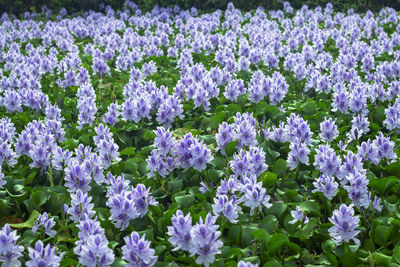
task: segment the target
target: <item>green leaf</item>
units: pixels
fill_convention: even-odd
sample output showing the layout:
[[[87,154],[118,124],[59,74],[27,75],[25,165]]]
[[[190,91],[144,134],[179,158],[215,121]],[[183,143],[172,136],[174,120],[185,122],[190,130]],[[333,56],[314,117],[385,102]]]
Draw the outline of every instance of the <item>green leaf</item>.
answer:
[[[372,254],[373,258],[377,265],[378,266],[388,266],[391,261],[391,257],[386,255],[382,253],[377,252],[373,252]]]
[[[226,151],[227,156],[231,156],[237,151],[236,147],[237,143],[237,141],[233,141],[229,143],[228,143],[225,148],[225,153]]]
[[[32,193],[30,199],[32,200],[33,204],[35,204],[37,208],[43,205],[47,200],[47,194],[41,191],[36,191]]]
[[[193,204],[194,200],[194,195],[190,194],[182,196],[176,196],[175,199],[176,202],[179,203],[182,208],[190,207]]]
[[[268,105],[266,102],[262,101],[261,101],[257,103],[256,106],[256,110],[255,114],[256,116],[261,114],[265,114],[264,113]]]
[[[321,216],[320,209],[320,207],[316,202],[312,201],[306,201],[300,204],[300,208],[308,213],[310,213],[316,216]]]
[[[262,266],[265,267],[280,267],[282,266],[281,263],[277,262],[279,261],[273,260],[268,262],[267,262]]]
[[[270,236],[270,234],[264,229],[261,228],[256,230],[251,233],[255,238],[257,238],[258,241],[264,240],[265,241],[269,240]]]
[[[384,225],[379,225],[375,228],[374,233],[374,242],[378,244],[384,246],[389,239],[390,235],[392,231],[392,228],[388,226]]]
[[[399,245],[395,247],[393,251],[393,256],[392,256],[395,261],[399,264],[400,264],[400,245]]]
[[[279,233],[274,233],[269,240],[268,245],[268,251],[271,256],[275,255],[275,253],[279,250],[285,245],[289,242],[289,240],[287,236],[283,234]]]
[[[263,184],[264,187],[269,187],[273,185],[278,179],[276,174],[268,171],[266,171],[260,175],[260,180]]]
[[[128,147],[124,149],[120,152],[121,157],[123,155],[125,155],[130,156],[134,154],[135,154],[135,149],[132,147]]]
[[[11,227],[20,229],[23,228],[32,228],[36,219],[40,213],[36,210],[33,210],[28,219],[28,220],[22,223],[14,224],[10,224]]]
[[[242,109],[238,104],[232,103],[234,104],[229,104],[227,109],[233,113],[233,115],[236,115],[237,112],[242,113]]]
[[[173,193],[177,192],[181,190],[183,186],[183,180],[181,179],[177,180],[170,181],[167,183],[167,187],[168,191],[172,192]]]
[[[272,171],[278,175],[279,177],[283,177],[287,167],[287,161],[283,159],[278,159],[275,163],[272,168]]]
[[[215,129],[218,128],[219,124],[224,121],[225,117],[226,117],[226,113],[222,111],[217,114],[212,116],[211,119],[210,127],[211,129]]]

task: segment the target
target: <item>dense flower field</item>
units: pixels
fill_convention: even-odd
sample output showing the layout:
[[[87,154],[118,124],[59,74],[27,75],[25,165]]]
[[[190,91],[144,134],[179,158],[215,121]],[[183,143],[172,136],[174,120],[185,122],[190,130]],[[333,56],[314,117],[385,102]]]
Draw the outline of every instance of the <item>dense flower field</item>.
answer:
[[[123,10],[116,11],[102,5],[99,12],[86,12],[79,16],[68,16],[63,8],[58,15],[45,8],[41,14],[26,13],[22,21],[3,13],[0,26],[0,161],[0,261],[3,266],[195,266],[398,266],[400,262],[400,165],[398,161],[400,124],[400,16],[394,9],[386,8],[377,13],[356,14],[352,11],[334,12],[330,4],[323,8],[294,10],[286,2],[282,11],[268,11],[261,8],[245,13],[229,4],[226,10],[210,13],[174,8],[156,8],[144,15],[133,2],[127,1]]]

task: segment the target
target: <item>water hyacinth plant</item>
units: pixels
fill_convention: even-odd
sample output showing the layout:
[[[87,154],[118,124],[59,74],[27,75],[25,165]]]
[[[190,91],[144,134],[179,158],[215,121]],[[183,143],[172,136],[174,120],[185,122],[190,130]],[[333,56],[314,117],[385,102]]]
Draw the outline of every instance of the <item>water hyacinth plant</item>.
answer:
[[[245,12],[229,2],[225,8],[207,12],[191,8],[154,6],[151,10],[141,8],[134,2],[127,0],[118,10],[102,3],[94,10],[71,14],[64,8],[58,11],[44,7],[40,12],[27,12],[20,17],[4,12],[0,17],[0,261],[3,266],[372,266],[396,266],[400,264],[400,175],[399,151],[400,147],[400,16],[398,10],[386,6],[378,12],[357,13],[353,9],[337,10],[331,4],[293,8],[289,2],[276,2],[276,10],[257,9]]]

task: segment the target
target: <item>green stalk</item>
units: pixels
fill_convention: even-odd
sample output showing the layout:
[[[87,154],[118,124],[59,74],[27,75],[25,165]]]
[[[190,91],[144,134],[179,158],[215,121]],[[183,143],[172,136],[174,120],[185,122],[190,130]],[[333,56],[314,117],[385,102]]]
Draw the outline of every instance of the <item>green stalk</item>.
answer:
[[[48,174],[51,188],[52,187],[54,187],[53,179],[52,174],[52,169],[50,166],[48,169]]]

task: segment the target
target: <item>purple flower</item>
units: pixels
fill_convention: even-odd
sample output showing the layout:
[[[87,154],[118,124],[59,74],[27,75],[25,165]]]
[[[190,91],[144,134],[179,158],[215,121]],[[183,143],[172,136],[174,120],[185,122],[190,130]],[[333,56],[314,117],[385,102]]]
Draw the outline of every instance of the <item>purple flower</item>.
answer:
[[[149,205],[155,206],[159,203],[150,195],[150,187],[146,189],[145,185],[141,184],[137,184],[136,188],[132,188],[132,191],[128,196],[129,199],[133,200],[136,211],[137,217],[142,217],[146,215],[148,210]]]
[[[56,223],[55,224],[54,218],[49,218],[47,213],[45,211],[44,213],[39,215],[32,229],[33,232],[37,232],[39,227],[40,226],[44,226],[45,232],[48,236],[53,237],[54,237],[57,232],[54,230],[52,230]]]
[[[266,206],[264,207],[269,208],[273,205],[269,203],[270,197],[269,195],[266,195],[266,189],[262,187],[262,183],[248,183],[243,186],[242,192],[245,194],[241,197],[240,201],[244,203],[242,204],[250,208],[250,213],[251,217],[254,213],[255,208],[262,208],[262,206]]]
[[[57,249],[55,247],[51,247],[49,243],[45,248],[42,241],[38,240],[35,245],[35,248],[28,247],[29,254],[30,260],[26,262],[26,266],[28,267],[45,266],[50,266],[55,267],[60,265],[60,262],[64,254],[65,253],[60,253],[56,254],[55,250]]]
[[[242,260],[238,262],[237,267],[258,267],[258,266],[257,262],[256,264],[252,264],[251,262],[246,262]]]
[[[199,142],[196,138],[195,141],[189,148],[189,150],[192,154],[192,156],[190,159],[190,163],[193,168],[199,171],[201,171],[205,169],[206,168],[206,164],[211,162],[213,159],[213,157],[210,150],[207,148],[206,144],[202,141]]]
[[[3,189],[4,187],[7,183],[8,182],[4,180],[4,174],[1,169],[1,165],[0,167],[0,189]]]
[[[168,240],[174,247],[173,251],[180,249],[185,251],[189,251],[192,247],[192,237],[190,232],[192,227],[192,219],[189,212],[185,217],[182,211],[178,210],[175,215],[173,215],[171,219],[172,225],[167,227],[168,231],[168,235],[170,236]]]
[[[303,163],[304,164],[309,165],[309,159],[308,155],[310,154],[310,150],[304,143],[300,142],[291,142],[290,146],[291,151],[289,152],[287,161],[288,163],[288,167],[292,170],[296,169],[298,167],[299,163]]]
[[[333,149],[327,145],[320,145],[318,149],[316,150],[317,154],[315,156],[314,161],[314,165],[315,167],[326,175],[337,175],[339,172],[341,164],[341,160],[339,156],[338,158],[335,153],[334,149]]]
[[[379,162],[384,158],[388,159],[389,160],[393,160],[397,159],[397,154],[393,152],[394,146],[394,142],[390,140],[390,137],[386,137],[381,133],[383,132],[379,132],[379,134],[375,139],[373,142],[373,145],[377,151],[377,155],[378,161]]]
[[[79,257],[79,263],[84,266],[94,267],[97,266],[107,266],[111,265],[114,261],[114,254],[112,250],[108,246],[108,242],[104,235],[105,234],[92,234],[94,235],[89,235],[85,243],[82,245]]]
[[[231,223],[236,224],[237,222],[238,214],[241,210],[241,208],[237,205],[240,201],[236,199],[236,196],[232,196],[230,200],[227,195],[217,195],[218,198],[214,198],[214,204],[212,205],[213,211],[213,213],[217,216],[224,215]]]
[[[360,220],[358,216],[354,216],[353,204],[349,205],[342,204],[339,209],[333,211],[333,216],[329,219],[333,226],[328,230],[330,235],[333,239],[336,244],[344,242],[348,243],[352,240],[359,246],[360,242],[356,237],[360,231],[354,229],[359,225]]]
[[[86,169],[84,163],[80,164],[78,160],[74,158],[69,161],[67,166],[65,169],[65,176],[64,178],[66,182],[65,185],[68,189],[69,192],[74,192],[78,189],[80,189],[85,193],[89,191],[91,187],[89,184],[90,184],[92,178]]]
[[[126,266],[132,267],[137,266],[153,266],[156,262],[158,257],[154,256],[155,252],[153,248],[152,250],[150,247],[151,242],[145,239],[145,234],[141,238],[137,232],[132,232],[130,236],[124,237],[125,245],[122,247],[123,259],[129,262]]]
[[[192,256],[197,254],[196,263],[198,264],[202,264],[207,267],[214,262],[216,255],[221,253],[220,248],[224,245],[219,239],[221,232],[217,230],[219,226],[215,224],[215,218],[212,217],[211,214],[208,214],[205,220],[200,217],[199,221],[196,225],[192,227],[191,232],[193,245],[190,251]]]
[[[232,126],[228,124],[225,122],[224,122],[219,125],[218,132],[216,135],[216,141],[218,145],[218,149],[222,152],[221,153],[225,154],[225,147],[226,145],[234,140],[234,135],[233,131]]]
[[[338,190],[338,184],[335,180],[333,176],[321,175],[320,177],[316,179],[316,180],[313,184],[315,188],[312,192],[322,192],[326,198],[327,197],[330,200],[335,196]]]
[[[292,211],[291,210],[291,215],[293,218],[293,220],[288,223],[293,224],[297,222],[298,221],[305,224],[309,222],[309,218],[307,217],[306,212],[301,211],[299,206],[296,206],[296,210]]]
[[[129,199],[126,191],[121,193],[117,194],[111,196],[106,203],[110,210],[111,215],[109,219],[113,221],[116,228],[118,228],[122,231],[128,227],[131,219],[135,219],[138,215],[135,208],[133,200]]]
[[[93,211],[94,204],[91,203],[91,197],[86,194],[82,192],[83,191],[79,189],[73,194],[71,194],[71,205],[66,212],[70,215],[70,219],[74,221],[76,223],[82,220],[90,219],[95,215],[95,211]]]
[[[368,207],[370,203],[368,195],[368,189],[367,187],[369,182],[365,174],[365,172],[362,173],[358,172],[353,173],[355,174],[351,173],[346,177],[346,180],[351,184],[343,187],[348,191],[349,198],[350,198],[353,202],[356,207],[359,208],[363,207],[366,208]]]
[[[21,266],[21,264],[19,260],[18,260],[22,255],[23,250],[24,252],[24,247],[22,246],[16,245],[16,243],[19,238],[18,234],[17,236],[17,231],[11,231],[10,225],[6,224],[5,224],[3,228],[0,231],[0,262],[2,262],[2,266]]]
[[[380,159],[378,155],[376,147],[373,144],[369,138],[367,141],[368,142],[362,142],[360,146],[357,146],[358,152],[357,151],[357,156],[361,158],[363,162],[367,160],[368,160],[377,165],[380,161]]]
[[[321,139],[325,142],[329,143],[336,139],[339,134],[339,132],[335,123],[331,118],[327,119],[326,119],[320,123],[320,126],[321,132],[319,135]]]

